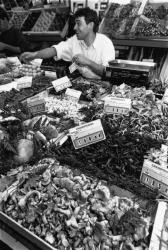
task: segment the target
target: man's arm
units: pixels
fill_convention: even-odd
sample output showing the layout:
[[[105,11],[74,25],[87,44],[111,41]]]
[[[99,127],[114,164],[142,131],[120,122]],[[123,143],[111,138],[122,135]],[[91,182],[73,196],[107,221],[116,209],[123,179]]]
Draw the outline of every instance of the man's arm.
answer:
[[[45,59],[53,57],[57,55],[56,49],[54,47],[50,47],[36,52],[26,52],[24,53],[20,56],[20,60],[26,62],[31,61],[31,60],[40,58],[41,59]]]

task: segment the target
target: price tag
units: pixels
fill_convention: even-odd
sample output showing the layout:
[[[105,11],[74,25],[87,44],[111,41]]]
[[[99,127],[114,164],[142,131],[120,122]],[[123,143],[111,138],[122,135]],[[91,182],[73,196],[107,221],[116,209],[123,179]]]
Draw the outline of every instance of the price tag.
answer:
[[[17,84],[17,89],[28,88],[30,88],[32,85],[32,77],[30,76],[24,76],[26,77],[22,77],[16,80]]]
[[[69,132],[70,135],[75,149],[78,149],[98,142],[106,139],[104,131],[100,119],[94,121],[75,127],[70,129]]]
[[[44,99],[44,98],[48,97],[48,91],[46,90],[43,91],[33,96],[26,99],[27,104],[29,105],[29,103],[40,100],[40,99]]]
[[[131,106],[131,99],[127,98],[120,98],[114,97],[110,97],[105,100],[104,107],[104,112],[107,114],[128,114],[129,110],[130,112]]]
[[[78,102],[82,92],[80,91],[68,88],[67,87],[65,94],[66,99],[71,100],[77,102]]]
[[[52,71],[45,71],[45,76],[50,78],[55,79],[57,78],[57,76],[56,72]]]
[[[44,99],[40,99],[35,101],[29,102],[28,106],[30,113],[34,115],[40,113],[44,112],[46,111],[45,106],[45,101]]]
[[[52,81],[53,87],[55,88],[56,92],[58,92],[71,86],[72,86],[72,85],[68,77],[66,76],[61,78],[60,78],[54,81]]]
[[[168,87],[165,91],[162,101],[164,102],[162,103],[168,104]]]
[[[157,164],[147,159],[145,159],[143,165],[140,178],[141,183],[153,190],[156,190],[164,196],[168,198],[168,169],[159,164]]]
[[[72,63],[69,67],[70,74],[71,73],[73,73],[77,68],[78,70],[78,65],[76,63]]]

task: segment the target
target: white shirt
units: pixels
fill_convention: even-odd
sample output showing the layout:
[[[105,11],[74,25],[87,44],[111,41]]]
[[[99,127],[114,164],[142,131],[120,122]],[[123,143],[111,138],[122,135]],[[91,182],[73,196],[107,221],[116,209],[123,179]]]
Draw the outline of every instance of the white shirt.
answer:
[[[78,40],[77,36],[75,35],[67,40],[68,41],[63,41],[56,45],[52,46],[56,49],[57,53],[57,55],[56,59],[62,59],[66,61],[72,61],[72,58],[77,54],[83,54],[84,56],[98,64],[105,66],[108,66],[108,62],[115,59],[115,50],[112,42],[108,37],[103,34],[97,33],[94,41],[92,45],[88,47],[83,40]],[[82,75],[88,78],[99,78],[101,77],[97,75],[87,67],[80,67],[79,70]]]

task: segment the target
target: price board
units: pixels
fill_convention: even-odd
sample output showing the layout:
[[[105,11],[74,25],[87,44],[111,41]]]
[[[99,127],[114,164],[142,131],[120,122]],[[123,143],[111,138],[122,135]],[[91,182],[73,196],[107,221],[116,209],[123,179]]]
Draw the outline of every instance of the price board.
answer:
[[[57,78],[57,76],[56,72],[52,71],[47,71],[46,69],[45,74],[45,76],[50,78],[55,79]]]
[[[165,197],[168,198],[168,171],[167,164],[165,165],[155,163],[147,159],[145,159],[143,165],[140,178],[141,183],[153,190],[159,191],[157,192],[161,194]]]
[[[100,119],[94,121],[75,127],[70,129],[69,132],[70,135],[75,149],[78,149],[98,142],[106,139],[104,131]]]
[[[38,99],[40,100],[33,101],[28,103],[28,107],[31,114],[35,115],[36,114],[41,113],[46,111],[45,104],[45,100],[43,99]]]
[[[16,83],[17,81],[17,89],[20,89],[18,90],[25,88],[30,88],[32,85],[32,76],[24,76],[26,77],[22,77],[18,79],[17,79]]]
[[[71,100],[77,102],[78,102],[80,97],[82,93],[83,92],[74,89],[68,88],[67,87],[65,94],[66,99]]]
[[[72,85],[68,77],[66,76],[61,78],[60,78],[53,81],[52,82],[54,89],[55,87],[56,92],[58,92],[62,90],[72,86]]]
[[[162,103],[168,104],[168,87],[165,91],[162,101],[164,102]]]
[[[104,108],[104,112],[107,114],[128,114],[131,108],[131,99],[127,98],[120,98],[114,97],[110,97],[106,99],[105,98]]]

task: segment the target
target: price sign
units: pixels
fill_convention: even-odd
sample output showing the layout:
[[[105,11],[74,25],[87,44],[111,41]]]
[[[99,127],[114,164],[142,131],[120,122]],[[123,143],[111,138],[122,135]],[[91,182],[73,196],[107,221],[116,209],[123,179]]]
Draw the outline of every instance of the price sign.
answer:
[[[17,81],[17,89],[28,88],[30,88],[32,85],[32,77],[30,76],[24,76],[26,77],[22,77],[18,79],[17,79],[16,83]]]
[[[55,79],[57,78],[57,76],[56,72],[52,71],[45,71],[45,76],[50,78]]]
[[[168,171],[167,167],[166,167],[161,164],[157,164],[147,159],[145,159],[143,165],[140,178],[141,183],[148,187],[149,188],[154,190],[158,190],[159,194],[160,193],[167,198],[168,198]]]
[[[39,99],[39,100],[31,102],[29,102],[28,106],[30,113],[34,115],[40,113],[41,113],[46,111],[45,106],[45,100],[43,99]]]
[[[67,89],[65,93],[65,95],[66,99],[71,100],[77,102],[78,102],[79,99],[82,93],[81,91],[76,90],[68,88]]]
[[[104,112],[107,114],[128,114],[129,110],[130,112],[131,106],[131,99],[127,98],[120,98],[114,97],[110,97],[105,100],[104,107]]]
[[[26,99],[27,105],[29,105],[29,103],[40,100],[40,99],[44,99],[44,98],[48,97],[48,91],[46,90],[43,91],[33,96]]]
[[[72,85],[68,77],[66,76],[61,78],[60,78],[54,81],[52,81],[53,87],[55,88],[56,92],[58,92],[71,86],[72,86]]]
[[[71,73],[73,73],[77,68],[78,70],[78,65],[76,63],[72,63],[69,67],[70,74]]]
[[[94,121],[75,127],[70,129],[69,132],[70,135],[75,149],[78,149],[98,142],[106,139],[104,131],[100,119]]]
[[[165,91],[162,101],[164,102],[162,103],[168,104],[168,87]]]

